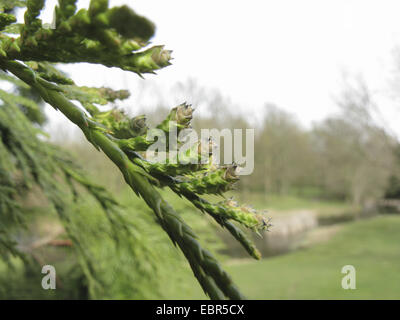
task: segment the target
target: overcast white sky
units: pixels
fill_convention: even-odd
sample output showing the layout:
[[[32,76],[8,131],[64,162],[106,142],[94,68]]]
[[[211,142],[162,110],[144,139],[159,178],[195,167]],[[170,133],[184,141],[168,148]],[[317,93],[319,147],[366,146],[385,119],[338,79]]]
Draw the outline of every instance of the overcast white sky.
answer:
[[[152,44],[165,44],[167,48],[173,50],[173,65],[158,72],[157,76],[145,76],[163,87],[193,77],[205,86],[218,88],[226,95],[243,107],[257,115],[266,102],[271,102],[297,115],[305,125],[320,119],[337,110],[332,97],[340,92],[343,72],[364,77],[368,85],[373,91],[393,129],[400,133],[400,117],[393,100],[385,98],[394,93],[389,90],[389,82],[395,68],[393,50],[400,42],[400,1],[380,0],[287,0],[263,1],[205,0],[201,1],[187,0],[145,0],[125,1],[111,0],[109,5],[129,4],[138,13],[144,15],[157,24],[157,32]],[[118,70],[81,65],[66,68],[78,84],[91,85],[107,85],[117,89],[130,87],[135,95],[136,74],[123,76]],[[82,0],[77,3],[81,6],[87,6],[89,1]]]

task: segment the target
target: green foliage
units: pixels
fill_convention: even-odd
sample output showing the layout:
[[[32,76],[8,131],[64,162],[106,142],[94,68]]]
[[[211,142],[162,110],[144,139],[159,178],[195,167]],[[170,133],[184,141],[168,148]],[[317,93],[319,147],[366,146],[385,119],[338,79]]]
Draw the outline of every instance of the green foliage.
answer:
[[[0,30],[2,30],[7,26],[12,23],[16,22],[16,19],[14,15],[4,13],[0,13]]]
[[[25,7],[27,1],[25,0],[1,0],[0,3],[0,11],[10,11],[17,7]]]
[[[389,180],[389,185],[386,191],[385,196],[387,198],[400,198],[400,146],[398,145],[394,148],[395,150],[394,154],[395,158],[395,162],[397,165],[397,170],[395,170]]]
[[[102,151],[119,169],[128,185],[152,210],[158,222],[175,245],[181,249],[205,293],[212,299],[242,299],[243,296],[212,254],[201,246],[193,230],[162,196],[157,189],[167,187],[177,194],[189,200],[195,207],[208,214],[221,226],[226,228],[254,258],[259,259],[260,255],[245,233],[230,220],[256,231],[270,227],[263,215],[250,207],[238,205],[234,200],[224,200],[213,204],[199,197],[204,194],[220,194],[231,189],[238,179],[236,165],[221,167],[214,165],[210,143],[200,142],[181,156],[183,163],[171,161],[164,162],[147,159],[143,152],[154,142],[147,139],[148,130],[160,130],[169,136],[173,132],[189,128],[193,110],[188,104],[182,104],[172,109],[167,118],[153,129],[148,129],[143,115],[131,119],[117,108],[102,112],[96,106],[127,97],[128,92],[75,86],[73,81],[57,69],[52,63],[91,62],[134,72],[138,74],[151,73],[170,64],[170,52],[161,46],[146,47],[154,32],[154,25],[127,7],[108,8],[108,1],[92,0],[88,9],[76,10],[75,0],[60,0],[56,12],[56,29],[44,28],[38,16],[44,5],[43,0],[28,0],[20,35],[15,38],[2,32],[0,39],[0,67],[24,82],[43,99],[79,127],[95,148]],[[33,110],[37,106],[28,99],[2,92],[1,97],[6,104],[1,110],[4,114],[2,141],[17,160],[17,169],[22,171],[27,185],[32,179],[42,190],[57,212],[78,254],[80,264],[88,281],[91,295],[97,297],[97,288],[105,287],[108,280],[101,276],[106,271],[95,264],[85,237],[93,232],[92,241],[106,232],[118,243],[131,250],[131,257],[135,257],[135,269],[138,274],[149,275],[148,261],[153,261],[146,246],[146,241],[138,238],[139,223],[129,221],[118,209],[117,204],[107,191],[87,180],[74,166],[51,147],[37,138],[39,132],[21,112],[14,114],[8,105],[18,108],[17,103]],[[83,232],[84,224],[77,224],[70,212],[71,208],[58,181],[58,176],[63,176],[75,198],[79,198],[81,192],[75,187],[76,183],[93,195],[106,213],[110,229],[97,228]],[[4,200],[7,212],[17,212],[17,206]],[[4,15],[1,21],[4,27],[15,21]],[[201,160],[205,154],[208,161],[193,164],[187,160]],[[146,297],[140,294],[142,285],[139,281],[135,296]],[[8,173],[6,161],[14,164],[4,156],[4,171]],[[70,101],[78,100],[85,110]],[[167,144],[166,154],[171,153],[171,145]],[[10,248],[9,238],[2,246]],[[12,184],[15,179],[10,179],[9,184],[13,193]],[[31,132],[23,130],[24,122]],[[9,126],[16,121],[19,125]],[[48,157],[47,163],[42,157]]]
[[[88,284],[91,297],[104,297],[110,283],[100,281],[105,270],[98,270],[97,259],[88,253],[89,241],[96,241],[100,238],[109,238],[107,251],[111,254],[119,255],[122,251],[116,250],[115,245],[124,246],[125,255],[138,258],[131,263],[130,275],[148,282],[153,289],[151,295],[145,294],[146,286],[140,286],[139,281],[131,282],[132,297],[157,297],[157,275],[155,254],[145,244],[137,230],[140,226],[140,219],[134,223],[128,221],[115,199],[103,188],[93,183],[83,175],[71,157],[62,150],[42,138],[46,135],[27,118],[27,110],[41,114],[42,112],[38,104],[22,96],[0,90],[0,98],[2,102],[0,109],[0,210],[1,214],[0,227],[0,258],[10,261],[11,255],[31,262],[32,256],[27,251],[17,249],[18,242],[15,237],[19,229],[27,226],[27,214],[22,199],[39,188],[49,203],[56,211],[67,232],[68,238],[72,240],[79,264]],[[105,213],[104,217],[98,216],[92,221],[83,220],[78,223],[76,219],[88,217],[81,211],[84,207],[74,205],[74,201],[80,204],[87,194],[93,195]],[[38,268],[34,262],[26,264],[26,272],[33,268]],[[25,84],[17,82],[14,77],[13,83],[25,88]],[[8,76],[2,73],[1,78],[6,81],[10,80]]]
[[[385,196],[387,198],[400,198],[400,180],[399,178],[395,176],[391,176],[389,181],[389,185],[386,191]]]
[[[137,14],[127,6],[108,9],[108,1],[91,1],[89,8],[76,11],[75,1],[60,1],[56,11],[56,29],[43,28],[42,23],[38,16],[44,5],[44,1],[38,0],[28,0],[27,5],[27,10],[25,14],[25,23],[21,30],[20,37],[14,39],[3,34],[0,49],[1,54],[8,59],[17,59],[23,61],[41,61],[70,63],[71,62],[82,62],[99,63],[109,67],[116,67],[138,73],[148,73],[169,65],[170,51],[165,50],[160,46],[154,46],[142,51],[138,51],[146,46],[155,29],[153,23]],[[9,19],[2,19],[4,25],[10,24]]]

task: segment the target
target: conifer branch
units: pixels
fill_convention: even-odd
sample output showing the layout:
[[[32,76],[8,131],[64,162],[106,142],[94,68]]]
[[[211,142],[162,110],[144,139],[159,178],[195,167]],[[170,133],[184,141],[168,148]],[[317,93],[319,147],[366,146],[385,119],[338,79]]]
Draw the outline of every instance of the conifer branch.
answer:
[[[230,220],[257,232],[271,226],[262,214],[247,206],[242,206],[230,199],[212,204],[199,196],[206,194],[220,195],[233,188],[238,178],[237,165],[217,166],[212,161],[212,141],[198,142],[188,150],[178,153],[175,162],[168,157],[174,153],[169,137],[189,128],[194,108],[185,103],[173,108],[164,121],[154,128],[148,129],[144,115],[131,118],[117,108],[101,112],[96,105],[104,105],[117,99],[126,99],[130,94],[125,90],[114,91],[106,88],[77,87],[67,75],[57,69],[52,63],[91,62],[134,72],[138,74],[151,73],[170,64],[171,52],[160,46],[146,47],[155,30],[154,24],[145,18],[138,15],[127,6],[108,8],[108,0],[91,0],[89,8],[77,11],[76,0],[60,0],[56,12],[56,29],[43,28],[39,15],[44,6],[44,0],[28,0],[23,25],[16,24],[14,16],[8,12],[0,12],[0,37],[0,68],[13,74],[16,78],[4,74],[0,76],[20,86],[31,88],[45,101],[63,114],[82,131],[87,139],[97,150],[101,150],[119,169],[128,185],[153,211],[159,223],[175,245],[181,249],[205,293],[212,299],[243,299],[242,295],[210,252],[202,248],[191,228],[160,195],[157,188],[167,186],[174,192],[190,201],[197,209],[208,214],[220,225],[235,237],[252,257],[259,260],[260,254],[245,233]],[[98,201],[106,213],[112,227],[124,225],[113,213],[116,203],[106,190],[95,185],[67,166],[60,164],[61,169],[75,196],[74,181],[86,188]],[[85,261],[84,267],[89,277],[92,273],[93,267],[86,251],[74,233],[69,231],[69,218],[57,188],[48,175],[36,181],[43,189],[66,225],[70,238]],[[166,136],[166,161],[153,161],[143,154],[155,142],[158,130]],[[28,151],[16,148],[13,152],[20,162],[23,175],[29,176],[29,162],[33,162],[33,176],[40,176],[40,166],[35,164],[35,157]],[[11,96],[15,102],[35,113],[37,105],[28,99]],[[12,247],[10,238],[0,238],[0,245],[6,248]],[[17,212],[17,204],[0,199],[3,203]],[[26,2],[10,1],[10,10]],[[0,91],[0,99],[10,100],[10,94]],[[76,106],[71,100],[78,100],[85,110]],[[10,33],[20,35],[13,38]],[[13,181],[7,180],[10,186]],[[203,163],[204,157],[209,159]]]
[[[222,291],[227,298],[234,299],[243,299],[242,295],[233,283],[230,277],[222,268],[210,252],[202,248],[190,227],[186,224],[166,201],[161,196],[151,183],[147,174],[139,167],[130,161],[124,152],[115,143],[99,130],[97,125],[81,110],[71,102],[61,93],[62,89],[35,75],[32,70],[15,61],[6,61],[2,60],[0,66],[12,73],[38,91],[44,100],[62,113],[82,130],[89,141],[97,148],[102,150],[105,154],[120,170],[126,182],[137,194],[141,196],[150,208],[154,211],[161,225],[173,242],[179,246],[189,262],[195,275],[208,295],[214,298],[220,297],[218,290]]]

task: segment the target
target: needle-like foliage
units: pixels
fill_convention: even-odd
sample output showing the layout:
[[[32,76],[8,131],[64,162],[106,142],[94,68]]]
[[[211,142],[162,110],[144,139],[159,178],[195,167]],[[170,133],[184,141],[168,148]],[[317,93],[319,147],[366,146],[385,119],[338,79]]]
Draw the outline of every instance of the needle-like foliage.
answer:
[[[56,29],[44,28],[38,16],[44,5],[44,0],[28,0],[23,24],[18,25],[10,10],[14,6],[24,4],[20,1],[3,1],[3,11],[0,15],[0,28],[4,30],[0,35],[0,67],[7,72],[3,76],[35,91],[43,100],[62,113],[82,130],[88,141],[105,154],[119,169],[128,185],[153,211],[159,223],[175,245],[181,249],[205,293],[212,299],[243,299],[242,295],[229,276],[210,252],[202,247],[192,229],[162,197],[157,189],[167,187],[180,196],[185,198],[201,211],[208,214],[238,240],[253,258],[260,259],[260,254],[250,240],[236,223],[256,232],[269,227],[268,220],[260,213],[249,207],[240,205],[230,198],[213,204],[199,196],[209,194],[221,195],[232,188],[238,179],[237,165],[217,166],[213,160],[211,141],[197,143],[190,149],[178,154],[176,161],[171,161],[172,146],[167,143],[166,162],[147,158],[146,150],[157,140],[149,139],[149,132],[163,131],[167,137],[190,127],[193,108],[185,103],[173,108],[165,120],[154,128],[147,128],[145,116],[139,115],[130,119],[122,110],[116,108],[101,112],[97,106],[129,96],[127,91],[114,91],[104,88],[99,89],[76,86],[73,81],[54,67],[53,63],[89,62],[134,72],[138,74],[151,73],[170,64],[171,52],[160,46],[147,47],[149,39],[154,35],[155,25],[126,6],[109,8],[107,0],[92,0],[88,9],[77,10],[75,0],[60,0],[56,10]],[[63,219],[69,219],[65,212],[65,205],[58,195],[55,180],[37,168],[34,158],[44,150],[35,150],[33,146],[29,150],[16,152],[15,157],[29,163],[20,167],[30,169]],[[111,198],[105,195],[105,191],[88,182],[61,159],[54,161],[50,157],[49,164],[53,170],[62,170],[65,176],[83,185],[101,204],[107,213],[115,203]],[[13,103],[7,102],[0,112],[7,113],[20,124],[15,129],[14,136],[30,133],[22,131],[23,120],[7,106]],[[25,99],[20,97],[7,100],[9,93],[1,92],[3,101],[13,101],[27,108],[35,108]],[[3,144],[17,138],[2,133]],[[79,101],[83,109],[74,104],[71,100]],[[11,246],[5,237],[4,246]],[[6,206],[15,205],[3,200]],[[109,215],[112,220],[116,215]],[[5,174],[10,171],[4,168]]]

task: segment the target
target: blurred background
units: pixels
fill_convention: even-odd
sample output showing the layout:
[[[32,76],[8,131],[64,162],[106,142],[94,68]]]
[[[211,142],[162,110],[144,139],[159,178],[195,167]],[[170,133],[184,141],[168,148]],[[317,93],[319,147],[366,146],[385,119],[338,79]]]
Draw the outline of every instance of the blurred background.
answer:
[[[397,17],[400,7],[399,1],[247,1],[139,1],[110,1],[110,5],[130,4],[134,10],[155,22],[158,28],[153,42],[173,50],[173,65],[144,79],[119,70],[85,64],[61,66],[79,85],[100,86],[130,90],[131,98],[116,105],[131,115],[146,114],[150,123],[156,124],[166,116],[170,108],[186,100],[196,108],[193,126],[196,130],[203,128],[255,128],[255,169],[251,176],[243,176],[232,196],[261,210],[267,210],[274,226],[267,232],[253,237],[264,258],[260,261],[251,260],[240,246],[209,219],[192,208],[190,204],[166,191],[162,193],[221,260],[245,295],[253,299],[400,299],[400,24]],[[134,224],[138,225],[143,242],[154,249],[154,256],[161,270],[148,279],[143,279],[135,266],[135,259],[120,249],[116,255],[108,236],[83,239],[100,271],[103,290],[97,291],[97,298],[122,298],[204,299],[204,295],[183,258],[153,220],[150,211],[127,187],[120,174],[106,158],[89,145],[82,135],[57,112],[45,105],[47,120],[44,126],[54,142],[74,154],[87,173],[115,195]],[[26,272],[22,262],[16,263],[12,273],[6,263],[0,261],[0,298],[91,298],[86,280],[68,245],[50,245],[65,232],[39,195],[31,194],[24,200],[34,216],[28,229],[33,242],[50,235],[51,241],[32,249],[39,260],[55,266],[60,287],[50,293],[40,287],[41,274]],[[103,221],[98,205],[89,200],[77,207],[76,224],[95,230],[101,229]],[[353,265],[357,273],[357,290],[344,290],[341,286],[344,265]],[[143,290],[135,291],[131,284],[140,282]],[[79,1],[79,6],[87,6],[88,1]],[[155,281],[162,290],[154,290]]]

